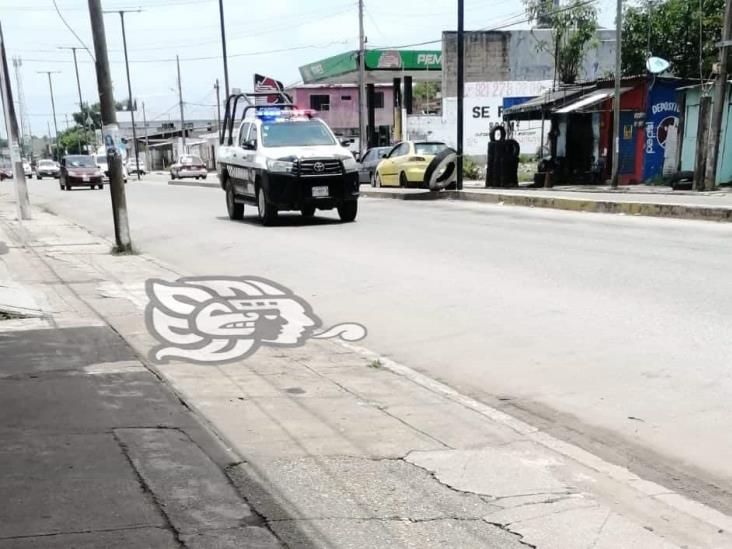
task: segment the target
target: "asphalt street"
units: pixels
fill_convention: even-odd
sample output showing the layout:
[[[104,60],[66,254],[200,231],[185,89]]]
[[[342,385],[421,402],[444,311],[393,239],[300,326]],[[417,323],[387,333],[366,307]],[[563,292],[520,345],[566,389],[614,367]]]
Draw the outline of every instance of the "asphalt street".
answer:
[[[370,332],[363,345],[442,381],[463,392],[504,409],[600,455],[727,511],[732,507],[732,431],[730,359],[732,355],[732,225],[445,202],[421,203],[374,199],[362,199],[357,223],[341,224],[331,211],[306,221],[294,214],[284,216],[278,226],[267,228],[256,222],[256,209],[247,205],[244,222],[228,221],[222,190],[167,186],[167,178],[148,176],[145,181],[127,184],[128,206],[135,247],[195,275],[255,275],[272,279],[307,299],[326,325],[349,321],[364,323]],[[112,236],[109,190],[60,192],[56,181],[33,181],[29,183],[33,203],[81,223],[100,235]]]

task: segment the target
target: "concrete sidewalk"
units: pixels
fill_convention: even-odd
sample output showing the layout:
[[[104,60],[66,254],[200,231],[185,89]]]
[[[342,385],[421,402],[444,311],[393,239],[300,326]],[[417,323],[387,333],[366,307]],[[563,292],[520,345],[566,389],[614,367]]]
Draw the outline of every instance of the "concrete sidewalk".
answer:
[[[4,246],[0,258],[0,310],[12,312],[0,319],[0,548],[172,548],[277,548],[280,543],[232,484],[223,469],[237,461],[159,379],[139,361],[134,350],[61,282],[39,257],[56,246],[50,243],[41,252],[17,247],[23,238],[8,236],[0,226],[0,242]],[[106,254],[108,248],[86,240],[86,254]],[[31,310],[35,317],[20,317]]]
[[[555,438],[507,414],[465,396],[402,365],[360,347],[328,341],[313,341],[298,349],[263,348],[247,359],[221,366],[172,362],[160,366],[143,359],[146,366],[166,381],[184,403],[206,421],[237,457],[226,470],[229,477],[273,532],[289,547],[375,547],[558,548],[715,548],[732,546],[732,518],[723,512],[690,499]],[[34,209],[34,220],[21,227],[13,219],[13,204],[0,204],[0,224],[15,234],[11,246],[26,245],[57,278],[57,287],[78,299],[113,327],[143,358],[156,343],[144,326],[145,279],[175,280],[181,276],[212,273],[180,273],[147,255],[117,257],[107,254],[112,244],[61,218]]]
[[[510,189],[486,189],[478,182],[467,182],[462,191],[450,191],[432,192],[421,189],[381,188],[361,187],[362,195],[367,197],[412,200],[464,200],[505,205],[534,207],[600,213],[608,213],[728,222],[732,221],[732,192],[725,190],[706,193],[697,193],[682,191],[672,191],[669,187],[628,186],[613,190],[607,187],[568,186],[549,189],[540,189],[521,187]]]

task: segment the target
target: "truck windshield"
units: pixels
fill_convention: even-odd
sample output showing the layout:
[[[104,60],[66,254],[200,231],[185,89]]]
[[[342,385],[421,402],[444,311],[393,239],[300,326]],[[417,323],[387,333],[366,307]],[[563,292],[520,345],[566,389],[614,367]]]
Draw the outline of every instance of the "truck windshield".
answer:
[[[318,121],[294,121],[290,122],[279,122],[262,124],[261,131],[262,144],[267,147],[307,146],[330,145],[334,145],[335,141],[325,125]]]

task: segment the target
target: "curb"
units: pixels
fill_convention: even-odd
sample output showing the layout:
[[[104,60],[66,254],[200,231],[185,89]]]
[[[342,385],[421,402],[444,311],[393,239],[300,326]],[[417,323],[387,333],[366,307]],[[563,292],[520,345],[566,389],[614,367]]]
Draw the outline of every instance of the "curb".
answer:
[[[438,200],[451,199],[496,204],[598,213],[603,213],[709,221],[732,222],[732,207],[698,206],[679,204],[636,202],[616,202],[604,200],[579,199],[563,197],[521,196],[510,194],[491,194],[472,191],[427,191],[411,193],[366,190],[360,192],[363,197],[408,200]]]
[[[169,180],[167,185],[178,186],[194,187],[213,188],[220,188],[220,184],[217,182],[188,181],[178,180]]]

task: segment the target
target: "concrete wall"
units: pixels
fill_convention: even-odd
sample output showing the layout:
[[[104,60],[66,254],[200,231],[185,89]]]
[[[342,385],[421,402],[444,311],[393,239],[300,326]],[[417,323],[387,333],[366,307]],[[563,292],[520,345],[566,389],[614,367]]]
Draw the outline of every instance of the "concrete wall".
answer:
[[[302,86],[291,89],[294,102],[301,108],[310,108],[310,96],[315,95],[330,95],[330,111],[319,111],[319,117],[323,120],[335,131],[354,130],[358,133],[358,88],[354,85],[324,85],[322,86]],[[377,86],[376,91],[384,94],[384,108],[376,109],[376,125],[393,125],[393,91],[391,86]],[[351,97],[345,100],[344,97]]]
[[[551,42],[550,31],[545,29],[494,31],[470,31],[465,33],[465,82],[523,81],[554,80],[554,58],[546,51],[537,51],[537,45],[542,41]],[[588,49],[578,78],[585,80],[589,80],[604,76],[613,70],[615,53],[614,30],[599,30],[598,35],[598,45]],[[456,96],[457,62],[457,33],[453,31],[443,32],[442,48],[443,52],[443,95],[449,97]]]

